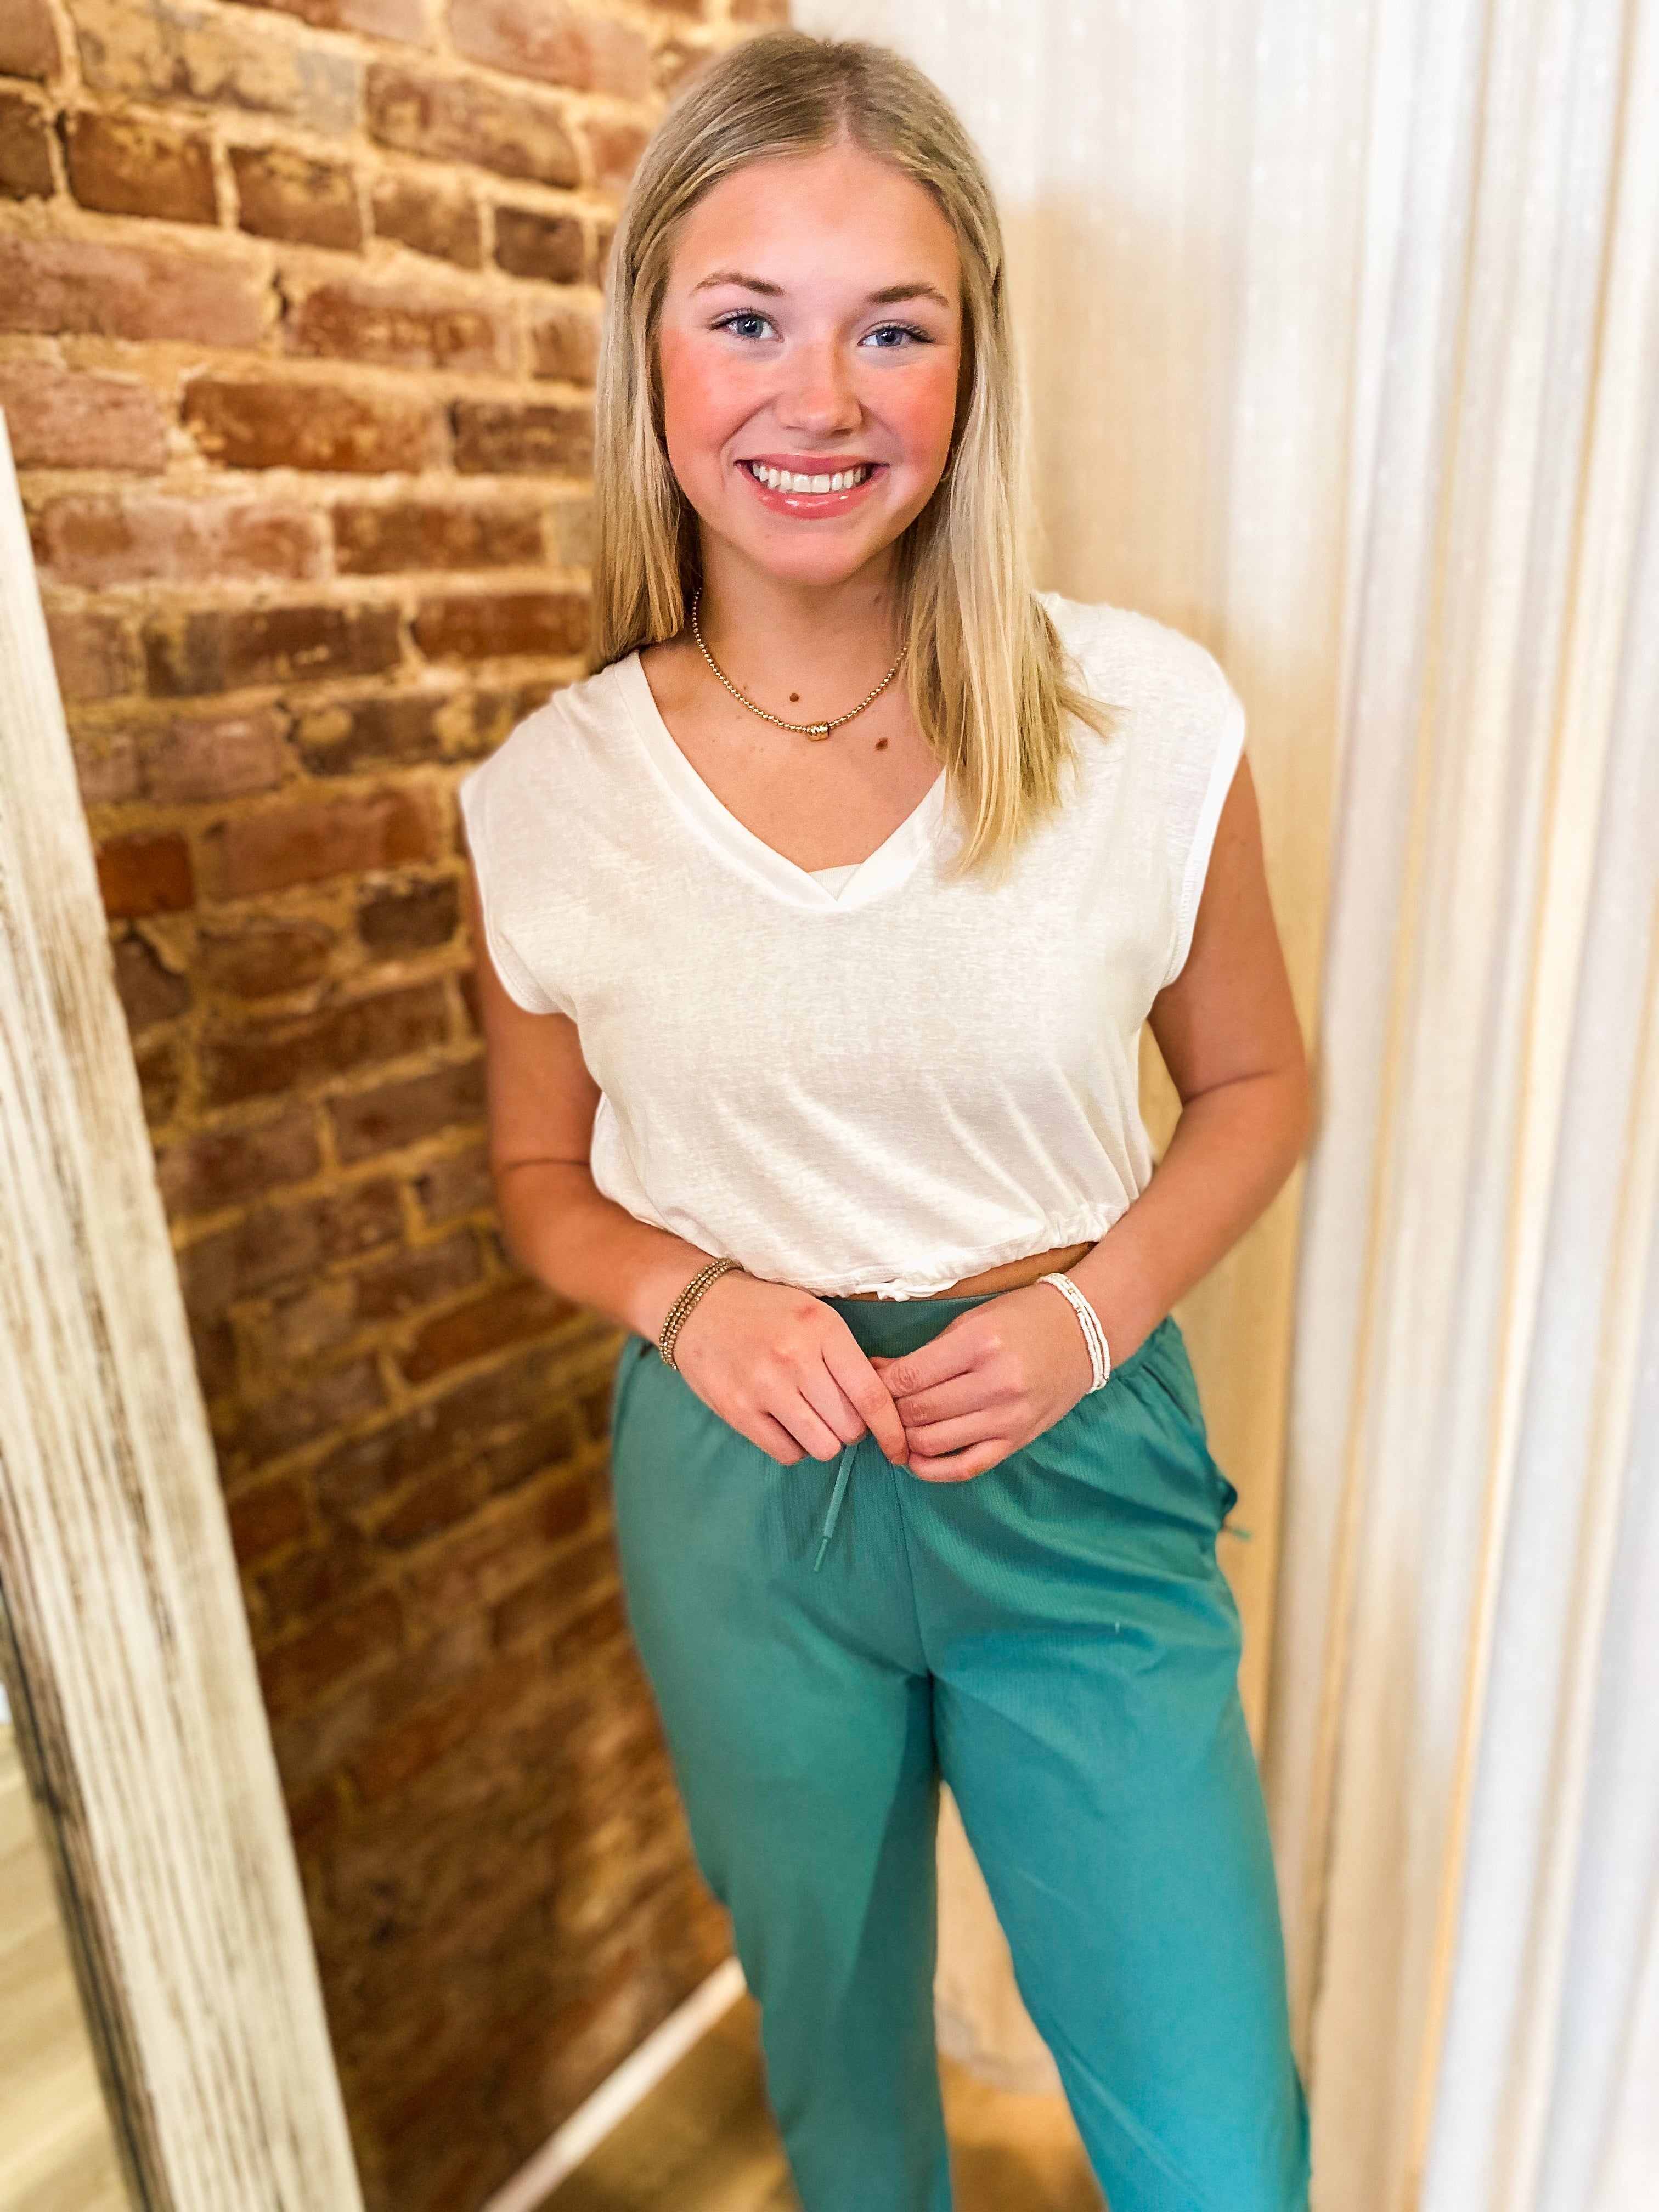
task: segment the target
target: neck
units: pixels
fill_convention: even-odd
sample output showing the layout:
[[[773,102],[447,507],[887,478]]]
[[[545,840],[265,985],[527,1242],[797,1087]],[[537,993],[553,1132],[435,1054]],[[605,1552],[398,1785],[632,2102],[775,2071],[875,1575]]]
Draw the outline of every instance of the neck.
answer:
[[[808,584],[777,577],[705,540],[699,624],[706,645],[732,680],[780,712],[830,712],[884,675],[899,650],[891,549],[845,580],[834,584]],[[785,705],[791,692],[800,695],[798,711]]]

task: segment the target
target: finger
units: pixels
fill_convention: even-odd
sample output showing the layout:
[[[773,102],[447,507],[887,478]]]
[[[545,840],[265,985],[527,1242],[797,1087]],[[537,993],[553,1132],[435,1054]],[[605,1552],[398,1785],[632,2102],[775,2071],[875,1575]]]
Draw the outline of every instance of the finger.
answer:
[[[805,1455],[793,1437],[769,1414],[756,1413],[750,1425],[741,1431],[769,1456],[787,1467],[797,1463]]]
[[[908,1448],[904,1425],[884,1381],[848,1334],[848,1342],[833,1349],[826,1357],[840,1386],[890,1463],[899,1465],[908,1462]]]
[[[781,1425],[797,1441],[806,1455],[821,1461],[837,1455],[842,1448],[842,1442],[798,1389],[791,1399],[769,1409]]]
[[[954,1419],[918,1423],[905,1413],[905,1432],[911,1455],[925,1458],[962,1450],[987,1440],[995,1426],[981,1407]]]
[[[1006,1439],[991,1438],[960,1454],[912,1456],[908,1472],[923,1481],[947,1483],[968,1480],[1000,1462],[1015,1447]]]
[[[988,1386],[986,1374],[976,1370],[921,1390],[895,1395],[908,1434],[932,1421],[960,1418],[985,1410],[997,1401]]]
[[[970,1370],[975,1362],[971,1340],[962,1333],[958,1322],[952,1322],[940,1334],[915,1351],[888,1362],[881,1378],[895,1400],[940,1383]]]
[[[809,1373],[801,1382],[802,1395],[842,1446],[858,1440],[866,1433],[866,1425],[826,1364],[816,1374]]]

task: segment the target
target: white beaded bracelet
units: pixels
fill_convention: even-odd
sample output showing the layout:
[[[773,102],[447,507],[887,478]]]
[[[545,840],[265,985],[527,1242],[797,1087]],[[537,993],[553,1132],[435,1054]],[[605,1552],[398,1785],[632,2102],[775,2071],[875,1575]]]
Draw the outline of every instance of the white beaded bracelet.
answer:
[[[1111,1372],[1110,1354],[1102,1324],[1091,1304],[1066,1273],[1052,1273],[1036,1279],[1041,1282],[1050,1284],[1060,1291],[1076,1313],[1088,1346],[1092,1374],[1090,1393],[1104,1386]]]

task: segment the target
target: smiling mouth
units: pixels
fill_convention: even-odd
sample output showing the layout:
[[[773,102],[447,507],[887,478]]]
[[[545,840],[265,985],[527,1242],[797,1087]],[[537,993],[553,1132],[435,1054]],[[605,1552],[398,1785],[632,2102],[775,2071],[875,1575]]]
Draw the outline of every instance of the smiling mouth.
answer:
[[[738,464],[757,482],[769,489],[797,495],[822,495],[854,489],[867,480],[878,465],[868,463],[852,464],[838,470],[813,472],[793,471],[756,461],[744,460]]]

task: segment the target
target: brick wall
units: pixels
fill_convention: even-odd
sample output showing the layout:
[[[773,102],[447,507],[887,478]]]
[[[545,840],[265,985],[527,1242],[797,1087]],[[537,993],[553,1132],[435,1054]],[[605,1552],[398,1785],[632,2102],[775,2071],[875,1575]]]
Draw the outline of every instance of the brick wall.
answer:
[[[671,83],[713,47],[782,12],[769,0],[0,0],[0,392],[24,488],[113,939],[311,1907],[348,2104],[371,2205],[402,2212],[470,2212],[725,1953],[726,1929],[696,1881],[647,1697],[627,1644],[607,1522],[605,1428],[616,1334],[514,1271],[493,1221],[483,1146],[479,1055],[461,927],[456,781],[530,707],[583,670],[591,386],[600,280],[617,195]]]

